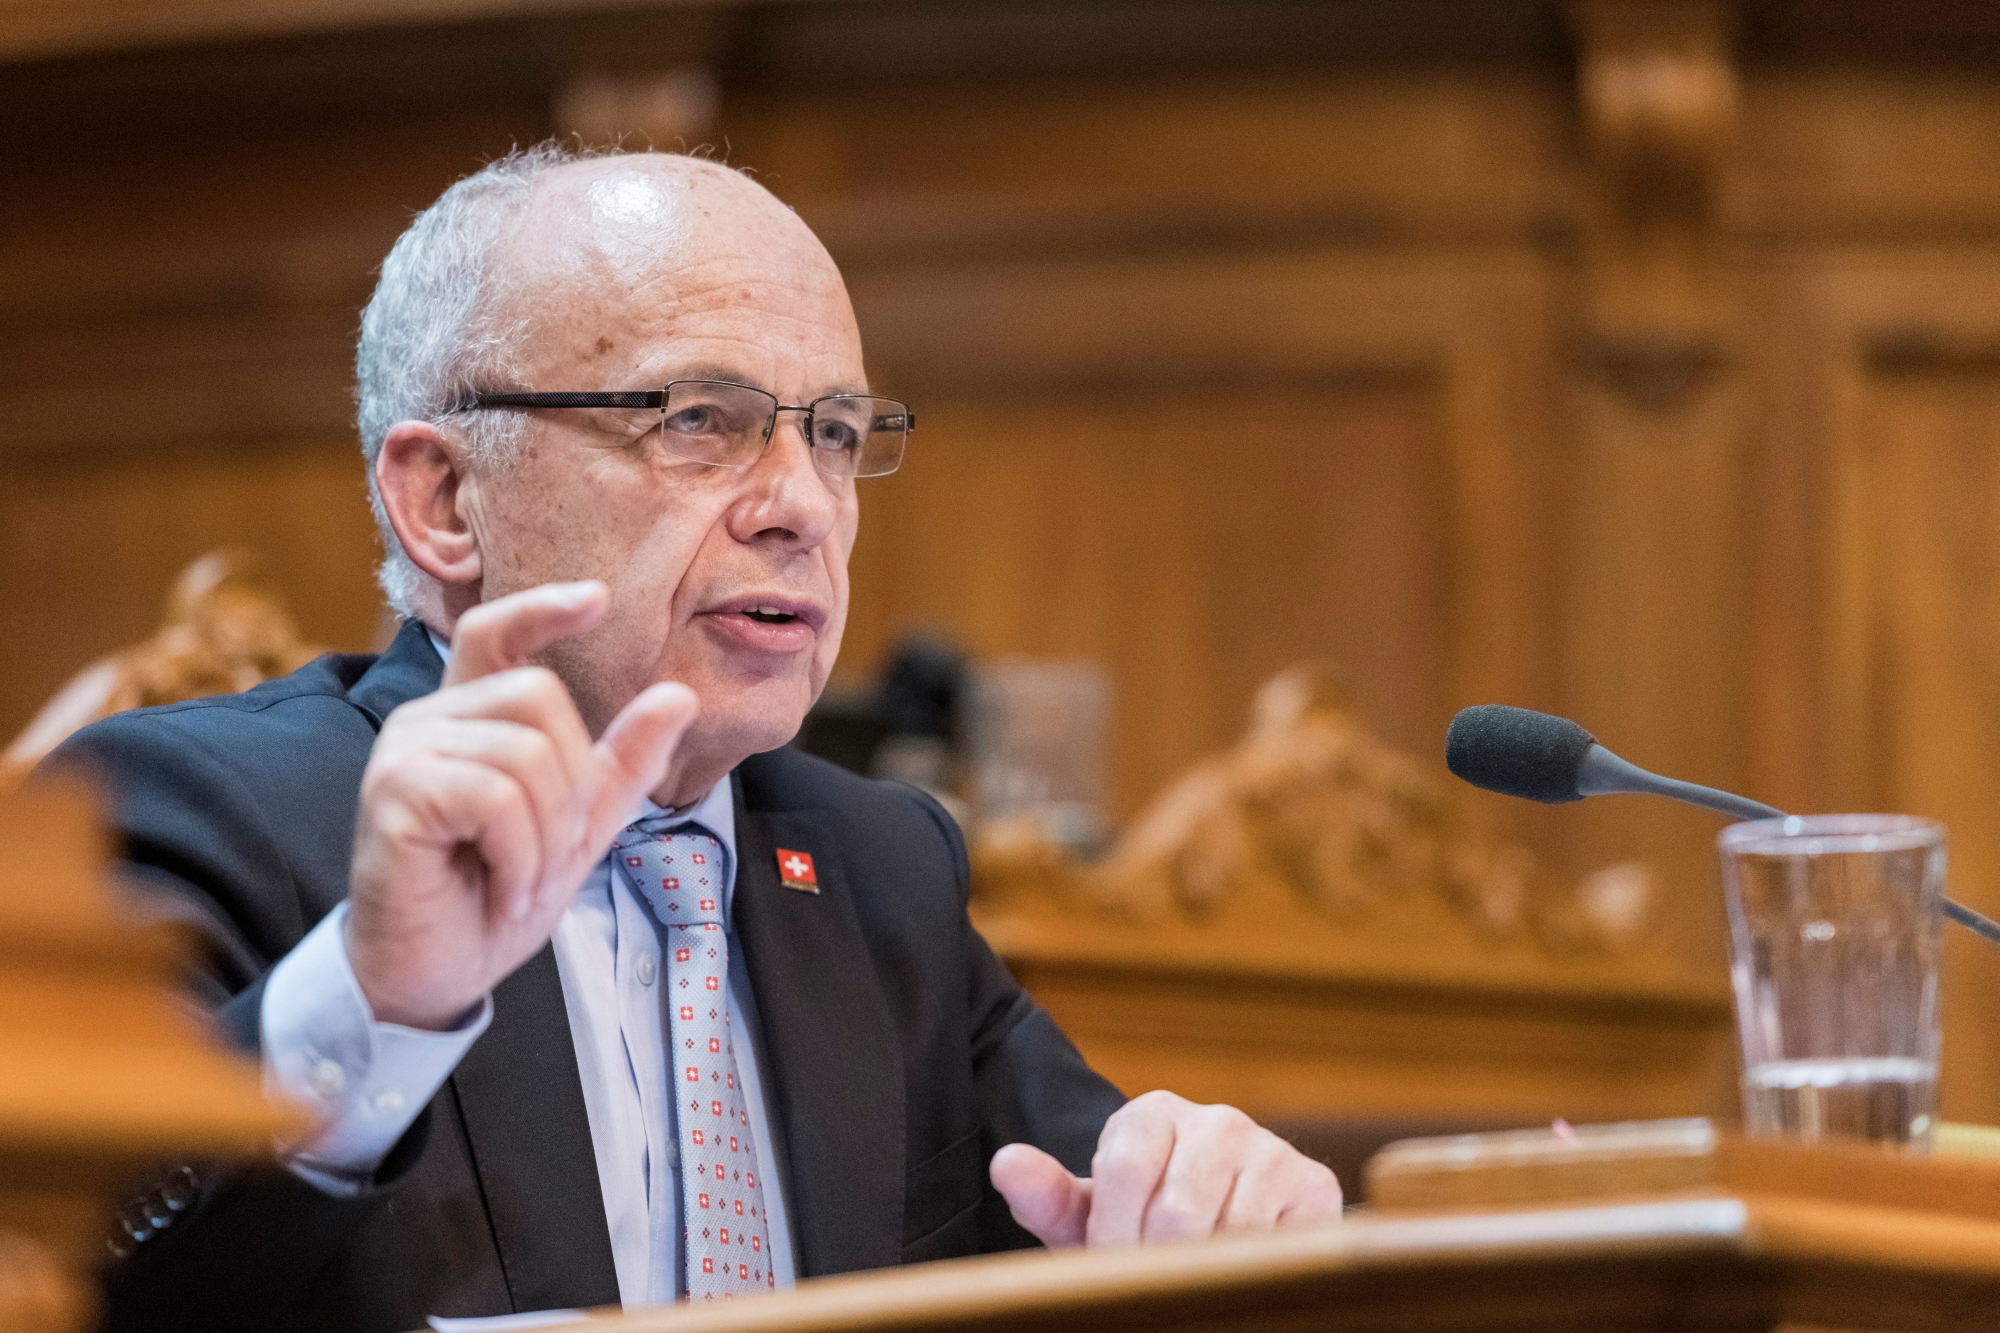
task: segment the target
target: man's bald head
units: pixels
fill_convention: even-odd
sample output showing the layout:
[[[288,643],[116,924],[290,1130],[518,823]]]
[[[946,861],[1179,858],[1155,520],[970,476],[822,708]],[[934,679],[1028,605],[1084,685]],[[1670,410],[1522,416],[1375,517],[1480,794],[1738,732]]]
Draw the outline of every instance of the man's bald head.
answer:
[[[566,273],[619,280],[666,272],[708,253],[747,249],[832,271],[832,264],[817,238],[791,210],[746,174],[705,159],[658,152],[585,158],[540,172],[504,246],[508,263],[525,268],[547,265]]]
[[[403,420],[441,421],[471,389],[528,383],[537,354],[570,331],[552,325],[581,322],[606,299],[673,300],[753,255],[810,281],[822,299],[846,302],[838,272],[817,239],[788,207],[743,173],[706,159],[663,153],[582,154],[551,143],[508,154],[451,187],[404,232],[384,261],[375,293],[364,313],[357,355],[357,423],[385,557],[379,578],[393,608],[416,615],[430,582],[404,555],[382,507],[373,472],[388,429]],[[528,422],[515,414],[478,413],[456,420],[472,458],[488,465],[506,461],[517,447]]]

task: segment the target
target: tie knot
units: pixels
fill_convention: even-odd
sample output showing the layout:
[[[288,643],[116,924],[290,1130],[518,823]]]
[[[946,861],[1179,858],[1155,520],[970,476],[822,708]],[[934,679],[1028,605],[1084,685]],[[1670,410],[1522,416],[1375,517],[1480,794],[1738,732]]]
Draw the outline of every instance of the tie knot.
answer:
[[[628,828],[617,842],[617,853],[625,874],[661,922],[668,926],[720,928],[724,923],[722,905],[725,880],[724,852],[718,839],[700,825],[683,823],[669,831],[653,831],[658,819],[641,821]]]

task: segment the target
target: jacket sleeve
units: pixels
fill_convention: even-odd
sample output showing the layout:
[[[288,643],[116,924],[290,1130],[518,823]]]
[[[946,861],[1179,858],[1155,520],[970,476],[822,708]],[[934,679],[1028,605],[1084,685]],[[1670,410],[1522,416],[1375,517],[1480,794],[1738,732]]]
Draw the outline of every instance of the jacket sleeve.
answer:
[[[260,1057],[260,1015],[265,977],[311,926],[282,826],[298,827],[269,805],[275,791],[281,803],[299,782],[258,782],[242,757],[225,763],[214,740],[169,713],[124,714],[80,731],[48,758],[36,774],[80,774],[104,791],[119,855],[115,870],[130,892],[129,909],[138,919],[176,921],[192,929],[200,944],[185,982],[191,995],[212,1013],[217,1038],[253,1058]],[[122,1208],[103,1275],[106,1329],[258,1329],[302,1290],[355,1226],[384,1203],[420,1156],[430,1127],[427,1107],[376,1172],[348,1197],[332,1197],[275,1163],[164,1163],[160,1179],[177,1182],[168,1208],[159,1189],[138,1192]],[[317,826],[300,837],[328,836]]]
[[[1075,1174],[1088,1177],[1097,1142],[1107,1118],[1128,1100],[1117,1088],[1093,1070],[1048,1014],[1023,990],[968,920],[965,927],[975,1082],[980,1107],[982,1163],[1008,1143],[1027,1142],[1051,1154]],[[989,1251],[1029,1247],[1040,1243],[1014,1221],[1004,1199],[987,1183],[982,1211],[983,1248]],[[963,836],[955,821],[930,797],[922,799],[949,845],[962,900],[969,894],[969,866]]]

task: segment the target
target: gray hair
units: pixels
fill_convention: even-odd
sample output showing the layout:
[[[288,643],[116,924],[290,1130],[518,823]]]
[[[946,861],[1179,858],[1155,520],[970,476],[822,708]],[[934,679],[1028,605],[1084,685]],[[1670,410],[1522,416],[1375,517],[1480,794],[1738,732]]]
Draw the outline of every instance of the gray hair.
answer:
[[[509,153],[456,183],[411,222],[384,259],[374,293],[363,313],[356,357],[357,424],[367,470],[369,495],[385,553],[377,579],[392,608],[405,617],[415,616],[419,597],[435,582],[410,561],[388,520],[375,477],[375,466],[387,434],[399,421],[420,420],[443,424],[455,403],[485,380],[505,379],[519,328],[502,320],[504,290],[492,260],[527,204],[536,178],[544,172],[591,156],[551,141]],[[527,421],[518,413],[475,412],[451,419],[473,465],[502,466],[518,447]]]

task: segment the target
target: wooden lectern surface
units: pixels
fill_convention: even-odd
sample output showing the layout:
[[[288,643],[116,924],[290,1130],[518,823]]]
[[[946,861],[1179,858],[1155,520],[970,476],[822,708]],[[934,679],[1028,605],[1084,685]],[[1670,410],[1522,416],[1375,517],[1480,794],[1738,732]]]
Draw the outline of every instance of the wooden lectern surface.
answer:
[[[187,944],[160,926],[145,928],[106,882],[104,837],[90,801],[83,793],[46,787],[0,793],[0,1104],[0,1333],[78,1333],[92,1324],[94,1271],[114,1233],[113,1212],[138,1175],[156,1175],[161,1162],[267,1153],[275,1135],[295,1127],[296,1118],[265,1101],[255,1064],[216,1049],[200,1021],[175,998],[175,978]]]
[[[721,1307],[682,1307],[604,1319],[624,1333],[844,1333],[848,1330],[1164,1330],[1334,1329],[1361,1331],[1767,1330],[1790,1327],[1927,1333],[2000,1327],[2000,1223],[1891,1208],[1763,1196],[1691,1192],[1677,1196],[1489,1213],[1355,1216],[1335,1227],[1119,1252],[1007,1255],[805,1283],[795,1291]]]

